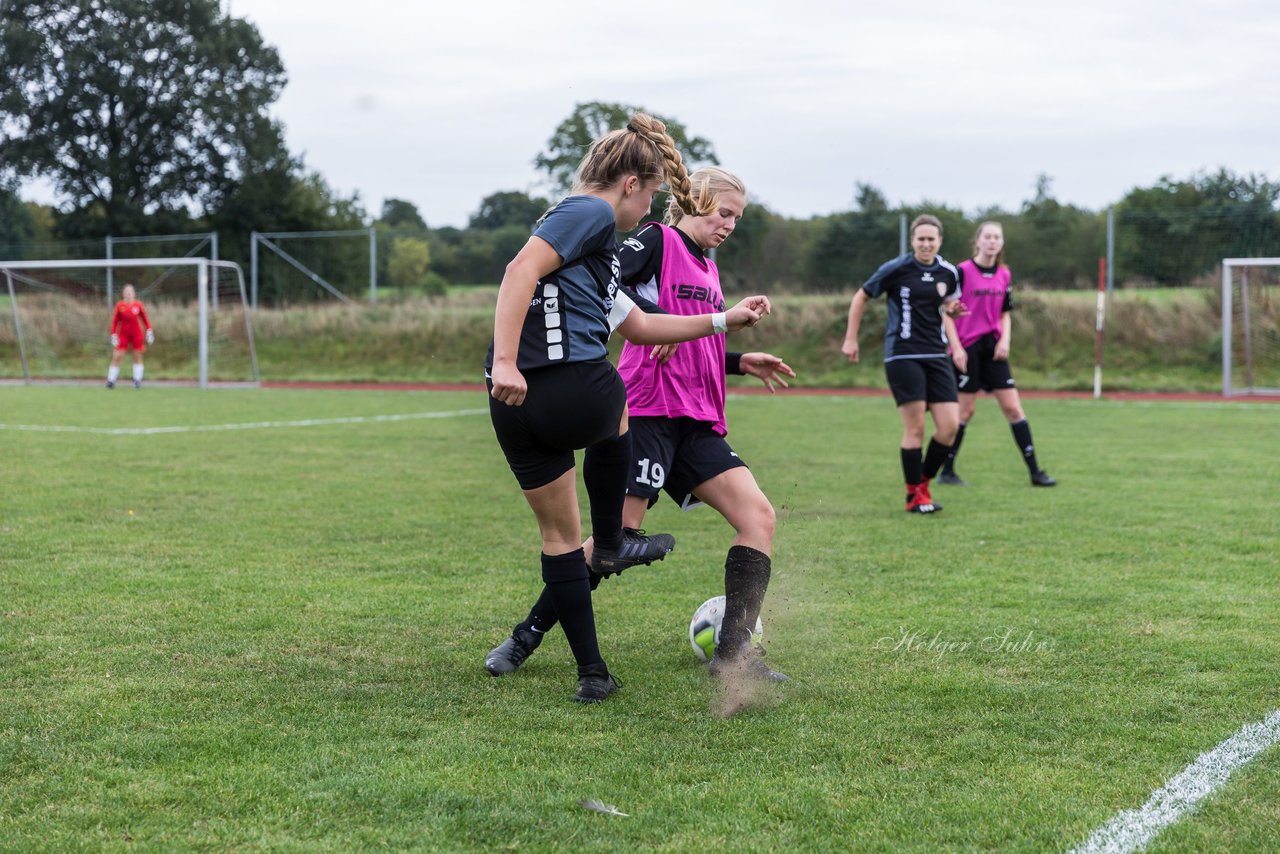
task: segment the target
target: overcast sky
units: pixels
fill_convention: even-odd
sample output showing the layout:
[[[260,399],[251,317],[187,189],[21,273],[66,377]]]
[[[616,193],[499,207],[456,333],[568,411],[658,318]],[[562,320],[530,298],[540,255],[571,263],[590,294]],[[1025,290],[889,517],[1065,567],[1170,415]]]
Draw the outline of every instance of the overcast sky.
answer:
[[[1037,174],[1051,175],[1055,198],[1095,210],[1119,200],[1130,188],[1218,167],[1280,179],[1280,4],[1273,0],[1105,0],[1043,4],[1021,0],[812,1],[808,0],[613,4],[564,0],[414,3],[400,0],[224,0],[233,15],[250,19],[281,55],[290,80],[273,112],[285,123],[289,146],[344,196],[356,191],[372,215],[388,196],[410,200],[431,226],[464,225],[483,197],[498,190],[539,190],[531,160],[578,103],[597,100],[638,105],[675,119],[712,142],[722,164],[745,179],[752,197],[787,216],[805,217],[849,209],[859,181],[876,186],[894,203],[930,200],[972,211],[995,204],[1013,210],[1032,195]]]

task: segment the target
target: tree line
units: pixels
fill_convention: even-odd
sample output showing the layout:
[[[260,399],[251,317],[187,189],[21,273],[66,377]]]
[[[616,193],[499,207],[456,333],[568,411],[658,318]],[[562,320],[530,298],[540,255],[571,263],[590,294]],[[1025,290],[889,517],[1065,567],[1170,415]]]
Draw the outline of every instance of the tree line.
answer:
[[[218,232],[223,258],[245,263],[250,232],[323,231],[376,228],[378,279],[385,286],[439,293],[446,285],[495,284],[541,214],[570,188],[574,168],[593,138],[626,122],[634,105],[597,102],[581,103],[555,130],[533,161],[549,190],[541,195],[517,189],[495,191],[482,198],[466,227],[431,227],[409,199],[387,199],[376,214],[367,211],[357,194],[345,198],[285,147],[283,128],[266,112],[288,81],[279,56],[250,22],[228,15],[217,0],[111,0],[75,5],[49,0],[3,5],[0,52],[0,257],[99,256],[105,236]],[[927,211],[941,218],[945,232],[944,254],[960,260],[979,221],[1003,222],[1010,263],[1022,283],[1049,288],[1094,287],[1107,242],[1107,214],[1057,202],[1049,175],[1040,177],[1030,196],[1016,210],[986,209],[969,212],[941,203],[891,204],[877,187],[860,184],[851,210],[801,219],[786,217],[753,198],[736,232],[717,257],[727,288],[739,291],[818,293],[848,291],[899,250],[901,220]],[[1263,176],[1241,175],[1222,169],[1132,189],[1114,204],[1116,279],[1121,286],[1192,284],[1212,275],[1223,256],[1280,256],[1280,185]],[[311,246],[309,260],[331,280],[357,282],[367,279],[368,248],[341,241]],[[712,143],[660,113],[690,166],[719,163]],[[18,187],[29,178],[49,181],[60,200],[54,208],[22,201]],[[280,270],[264,283],[264,299],[288,299],[288,280]]]

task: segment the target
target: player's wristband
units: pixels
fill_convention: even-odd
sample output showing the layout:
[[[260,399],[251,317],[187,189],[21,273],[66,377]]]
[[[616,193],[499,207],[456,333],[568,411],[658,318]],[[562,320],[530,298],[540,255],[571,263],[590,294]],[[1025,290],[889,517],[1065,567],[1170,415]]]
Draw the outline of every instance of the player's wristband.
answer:
[[[726,352],[725,359],[726,374],[735,375],[744,375],[746,372],[742,370],[741,365],[742,353],[734,352]]]
[[[728,329],[727,324],[727,317],[725,312],[718,312],[711,315],[712,334],[726,333]]]

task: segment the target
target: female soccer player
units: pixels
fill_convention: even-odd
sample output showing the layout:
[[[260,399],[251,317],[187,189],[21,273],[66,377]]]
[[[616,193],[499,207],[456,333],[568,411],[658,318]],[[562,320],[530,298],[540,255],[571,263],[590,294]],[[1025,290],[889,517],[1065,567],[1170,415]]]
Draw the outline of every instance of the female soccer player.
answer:
[[[136,292],[133,284],[126,284],[122,293],[123,298],[114,308],[110,325],[110,336],[113,353],[108,372],[106,385],[108,389],[114,388],[120,372],[120,364],[126,349],[132,350],[133,368],[133,382],[135,389],[140,388],[143,376],[143,354],[147,345],[154,342],[153,329],[142,303],[136,299]]]
[[[947,356],[947,340],[942,321],[943,312],[962,313],[957,269],[937,254],[942,242],[942,225],[936,217],[925,214],[915,218],[910,229],[913,252],[885,263],[855,293],[849,310],[847,331],[842,350],[850,362],[859,362],[858,332],[867,301],[885,293],[888,310],[884,350],[885,372],[903,423],[900,457],[907,489],[906,512],[929,514],[943,509],[930,496],[929,483],[947,456],[958,425],[957,384]],[[926,452],[922,454],[926,410],[933,415],[934,433]]]
[[[684,341],[754,324],[770,307],[765,297],[750,297],[729,310],[694,316],[647,314],[617,288],[616,230],[631,230],[649,210],[653,196],[665,178],[677,203],[691,214],[711,212],[696,206],[682,158],[661,122],[638,112],[625,127],[595,140],[579,168],[573,193],[548,212],[533,235],[507,267],[497,299],[494,340],[486,365],[491,417],[498,441],[538,522],[542,538],[542,576],[578,666],[579,688],[574,698],[584,703],[603,700],[618,687],[599,650],[591,599],[590,570],[605,574],[664,557],[675,543],[668,535],[648,537],[622,530],[622,509],[630,458],[625,389],[616,369],[607,359],[606,341],[612,327],[633,343],[656,344]],[[590,569],[583,551],[573,451],[585,447],[584,472],[596,545]]]
[[[711,505],[737,532],[725,564],[726,612],[711,670],[715,675],[741,674],[781,682],[788,677],[766,666],[750,643],[750,631],[759,614],[771,574],[771,548],[775,525],[775,511],[744,463],[725,440],[725,372],[757,375],[771,390],[795,372],[779,358],[766,353],[726,353],[722,334],[678,346],[652,349],[625,343],[618,366],[626,387],[632,442],[631,477],[623,510],[623,525],[636,529],[663,490],[686,510],[702,502]],[[721,310],[724,301],[716,264],[705,254],[731,236],[747,205],[745,186],[738,177],[718,168],[703,168],[693,173],[694,209],[710,208],[706,214],[690,214],[673,198],[666,213],[666,225],[652,222],[624,242],[619,251],[622,286],[638,292],[639,301],[675,315],[700,317]],[[486,666],[495,677],[515,670],[528,658],[557,619],[548,584],[526,618],[486,659]]]
[[[1033,486],[1050,487],[1056,485],[1056,480],[1039,468],[1029,426],[1020,403],[1020,397],[1008,363],[1011,331],[1011,272],[1003,263],[1004,239],[1002,225],[996,221],[979,224],[974,240],[974,256],[958,265],[968,314],[946,321],[959,392],[959,424],[952,448],[938,476],[940,484],[967,485],[955,472],[954,465],[967,425],[974,415],[977,394],[980,390],[992,393],[1010,425],[1015,442],[1022,453]]]

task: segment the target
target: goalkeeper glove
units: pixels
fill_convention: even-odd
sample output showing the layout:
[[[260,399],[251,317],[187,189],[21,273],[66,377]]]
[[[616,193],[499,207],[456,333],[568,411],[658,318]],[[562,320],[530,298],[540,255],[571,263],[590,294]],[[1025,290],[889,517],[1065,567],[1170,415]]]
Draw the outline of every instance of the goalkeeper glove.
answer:
[[[119,336],[113,333],[111,336],[111,346],[114,348],[118,348],[119,344]]]
[[[145,340],[148,345],[154,343],[154,334],[152,330],[148,329],[145,335]]]

